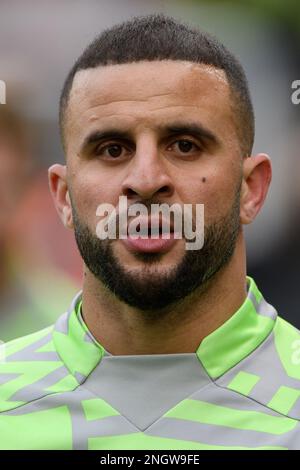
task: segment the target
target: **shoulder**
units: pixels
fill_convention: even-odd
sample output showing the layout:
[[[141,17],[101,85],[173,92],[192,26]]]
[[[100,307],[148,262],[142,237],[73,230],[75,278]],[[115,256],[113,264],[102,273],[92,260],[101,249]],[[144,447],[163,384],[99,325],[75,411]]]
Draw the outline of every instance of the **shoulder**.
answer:
[[[217,381],[220,385],[245,396],[268,409],[295,420],[300,420],[300,331],[282,318],[278,316],[273,329],[267,338],[248,356]]]
[[[70,375],[57,352],[53,340],[53,331],[54,325],[50,326],[32,334],[18,338],[7,343],[1,343],[0,362],[0,413],[25,405],[31,401],[39,399],[48,394],[61,391],[60,383]],[[72,387],[74,380],[72,376],[70,386]]]
[[[299,389],[300,391],[300,331],[295,327],[281,317],[278,317],[274,328],[274,339],[275,349],[278,356],[282,365],[287,376],[297,381]]]

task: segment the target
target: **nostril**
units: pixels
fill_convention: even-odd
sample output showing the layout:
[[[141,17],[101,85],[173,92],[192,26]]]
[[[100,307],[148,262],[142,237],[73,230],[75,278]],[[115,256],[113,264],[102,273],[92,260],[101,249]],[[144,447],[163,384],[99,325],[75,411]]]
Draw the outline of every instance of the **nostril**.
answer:
[[[137,192],[136,192],[130,188],[126,188],[125,190],[124,188],[123,195],[129,197],[138,195],[137,194]]]
[[[170,191],[170,187],[166,185],[162,187],[159,191],[160,192],[166,194],[164,193],[169,193]]]

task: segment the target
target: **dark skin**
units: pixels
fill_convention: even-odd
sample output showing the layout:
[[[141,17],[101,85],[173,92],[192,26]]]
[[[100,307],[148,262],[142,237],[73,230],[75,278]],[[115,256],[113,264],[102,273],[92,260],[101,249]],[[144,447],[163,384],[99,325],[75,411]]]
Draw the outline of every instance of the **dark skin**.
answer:
[[[226,214],[232,204],[238,181],[243,178],[240,205],[240,224],[251,224],[263,205],[271,179],[271,166],[269,157],[263,153],[247,158],[243,157],[236,127],[236,117],[228,83],[224,72],[201,64],[176,61],[152,61],[101,67],[78,72],[75,76],[66,116],[65,133],[66,165],[53,165],[49,170],[50,187],[58,213],[66,227],[73,229],[70,192],[80,218],[94,232],[97,223],[96,208],[100,203],[107,202],[117,206],[119,195],[127,195],[129,203],[155,197],[162,203],[205,203],[205,223],[209,224]],[[171,307],[169,313],[149,323],[142,312],[120,301],[84,266],[83,313],[85,322],[96,339],[110,352],[117,355],[130,354],[179,353],[195,352],[202,339],[224,323],[241,306],[246,296],[246,261],[244,236],[241,229],[232,258],[227,265],[212,278],[205,288],[195,291],[181,302]],[[114,254],[125,270],[147,277],[154,275],[153,268],[134,256],[119,239],[113,242]],[[155,268],[162,277],[175,268],[182,258],[185,248],[184,240],[179,240],[163,256]]]

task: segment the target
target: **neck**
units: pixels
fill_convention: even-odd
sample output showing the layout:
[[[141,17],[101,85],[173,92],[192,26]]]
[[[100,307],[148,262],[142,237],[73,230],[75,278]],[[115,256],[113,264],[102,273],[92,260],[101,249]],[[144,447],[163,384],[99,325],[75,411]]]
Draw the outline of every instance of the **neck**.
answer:
[[[239,235],[234,254],[229,263],[223,268],[202,288],[195,291],[182,301],[163,311],[161,317],[157,314],[151,318],[138,309],[129,306],[119,300],[88,271],[85,274],[82,298],[82,312],[85,323],[97,341],[109,352],[114,355],[166,354],[183,353],[195,353],[203,339],[219,327],[235,313],[245,300],[247,294],[246,287],[246,272],[245,249],[243,238]]]

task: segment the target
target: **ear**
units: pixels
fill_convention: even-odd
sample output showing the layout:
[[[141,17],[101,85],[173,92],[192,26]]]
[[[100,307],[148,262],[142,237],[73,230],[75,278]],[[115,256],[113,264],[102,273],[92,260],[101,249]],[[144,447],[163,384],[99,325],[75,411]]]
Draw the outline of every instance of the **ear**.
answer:
[[[50,191],[57,211],[65,227],[68,228],[73,229],[73,222],[71,205],[66,174],[66,165],[54,164],[49,168],[48,172],[48,176]]]
[[[272,170],[270,158],[268,155],[261,153],[254,156],[245,158],[243,162],[243,176],[240,211],[240,219],[242,224],[249,224],[255,219],[263,204],[266,197],[272,176]]]

